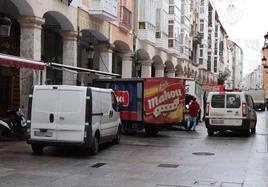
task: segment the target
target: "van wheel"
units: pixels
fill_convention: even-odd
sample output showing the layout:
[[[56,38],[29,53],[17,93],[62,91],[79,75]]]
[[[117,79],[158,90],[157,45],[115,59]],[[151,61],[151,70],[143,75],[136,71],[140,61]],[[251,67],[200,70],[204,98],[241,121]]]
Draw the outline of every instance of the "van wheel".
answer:
[[[43,149],[44,147],[45,146],[41,145],[32,144],[31,146],[32,150],[34,153],[39,155],[43,153]]]
[[[207,129],[208,136],[213,136],[214,135],[214,131],[210,129]]]
[[[92,155],[96,155],[99,151],[99,141],[100,141],[98,136],[96,134],[95,136],[92,143],[91,152]]]
[[[245,137],[251,136],[250,135],[250,129],[246,129],[248,130],[244,130],[243,133]]]
[[[120,126],[117,131],[117,133],[115,139],[112,140],[112,143],[117,144],[121,143],[120,142],[121,130]]]
[[[252,128],[251,129],[251,133],[254,134],[256,133],[256,125]]]

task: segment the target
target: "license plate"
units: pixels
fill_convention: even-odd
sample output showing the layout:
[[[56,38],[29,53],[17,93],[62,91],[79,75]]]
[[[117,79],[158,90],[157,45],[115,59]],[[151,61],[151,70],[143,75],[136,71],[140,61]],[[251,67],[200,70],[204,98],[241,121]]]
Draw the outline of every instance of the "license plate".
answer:
[[[216,124],[224,124],[224,120],[220,119],[213,119],[212,118],[211,123]]]
[[[47,132],[35,131],[34,134],[35,136],[48,137],[52,137],[53,133],[51,132]]]

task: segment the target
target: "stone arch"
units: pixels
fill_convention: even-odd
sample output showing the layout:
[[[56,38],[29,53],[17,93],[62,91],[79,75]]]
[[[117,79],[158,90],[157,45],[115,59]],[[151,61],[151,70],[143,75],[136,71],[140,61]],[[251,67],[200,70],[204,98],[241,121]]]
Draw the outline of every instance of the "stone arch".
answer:
[[[178,77],[183,77],[184,75],[183,69],[181,65],[180,64],[176,64],[178,65],[175,67],[175,76]]]
[[[77,35],[74,31],[75,27],[67,17],[61,13],[57,11],[48,11],[44,13],[43,18],[45,19],[45,23],[42,26],[42,35],[41,33],[42,41],[42,60],[49,62],[53,62],[70,65],[77,66]],[[69,72],[64,71],[64,72],[49,68],[47,68],[47,84],[74,84],[74,75]]]
[[[46,23],[44,24],[55,24],[55,21],[57,25],[59,25],[61,30],[64,31],[74,31],[75,29],[74,25],[72,23],[66,16],[61,13],[57,11],[48,11],[42,16],[46,19]],[[47,20],[48,18],[48,22]]]
[[[101,33],[99,31],[91,29],[82,29],[78,35],[78,46],[77,65],[80,67],[91,69],[99,70],[100,64],[100,63],[104,63],[100,60],[100,53],[102,49],[106,47],[108,50],[109,39]],[[78,80],[80,84],[87,85],[91,85],[93,79],[98,78],[98,76],[93,74],[87,75],[86,77],[83,73],[78,75]]]
[[[135,58],[134,56],[135,61],[134,68],[135,73],[134,74],[135,77],[151,77],[151,69],[152,63],[150,55],[146,50],[141,48],[142,49],[138,49],[135,53]]]
[[[17,15],[24,16],[34,16],[35,14],[32,7],[31,6],[26,0],[6,0],[6,3],[5,1],[1,1],[0,3],[0,7],[2,7],[8,14],[8,12],[12,12],[11,9],[12,11],[12,6],[15,6],[17,9]]]
[[[165,63],[165,76],[168,77],[175,77],[175,69],[174,65],[171,60],[167,60]]]
[[[158,55],[155,55],[152,59],[152,77],[164,77],[164,70],[165,64],[164,66],[162,58]]]

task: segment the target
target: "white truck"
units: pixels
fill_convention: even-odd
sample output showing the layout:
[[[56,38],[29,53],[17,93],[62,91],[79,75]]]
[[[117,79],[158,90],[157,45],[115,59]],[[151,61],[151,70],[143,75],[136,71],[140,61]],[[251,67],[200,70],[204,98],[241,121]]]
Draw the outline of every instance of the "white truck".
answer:
[[[252,96],[254,103],[254,109],[261,109],[259,110],[264,111],[266,106],[265,93],[266,92],[262,89],[252,89],[243,91],[245,93]]]

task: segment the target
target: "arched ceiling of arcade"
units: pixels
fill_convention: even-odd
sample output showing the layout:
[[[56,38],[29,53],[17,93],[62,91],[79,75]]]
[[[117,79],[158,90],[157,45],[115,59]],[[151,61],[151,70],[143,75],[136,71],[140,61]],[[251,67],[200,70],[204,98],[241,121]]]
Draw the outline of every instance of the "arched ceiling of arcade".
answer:
[[[135,54],[137,58],[138,61],[146,60],[150,60],[151,58],[148,52],[144,49],[141,49],[137,50]]]
[[[113,43],[114,45],[114,50],[122,53],[127,52],[131,50],[128,44],[122,41],[118,40]]]
[[[56,11],[49,11],[45,13],[43,17],[47,20],[46,21],[45,24],[47,25],[51,25],[51,26],[55,25],[59,25],[61,30],[67,31],[71,31],[75,30],[75,28],[74,26],[68,18],[61,13]]]
[[[159,56],[157,55],[152,58],[153,62],[153,63],[155,66],[164,65],[163,62],[162,58]]]
[[[169,60],[165,62],[165,67],[166,65],[165,69],[168,70],[175,70],[174,66],[172,62],[172,61]]]

